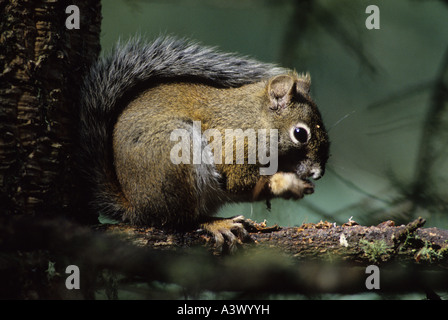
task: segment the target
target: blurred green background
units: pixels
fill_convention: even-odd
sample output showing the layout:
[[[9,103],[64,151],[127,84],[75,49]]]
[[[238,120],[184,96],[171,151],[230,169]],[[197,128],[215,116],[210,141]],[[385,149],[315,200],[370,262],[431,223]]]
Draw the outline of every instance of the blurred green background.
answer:
[[[109,50],[119,38],[125,39],[138,33],[150,40],[161,34],[168,34],[195,39],[204,44],[218,47],[223,51],[236,52],[302,72],[309,71],[312,77],[312,95],[319,106],[331,139],[331,156],[325,176],[316,183],[315,193],[300,201],[273,200],[270,212],[264,203],[230,204],[221,210],[220,216],[244,215],[258,221],[287,226],[323,220],[342,224],[351,218],[362,224],[375,224],[388,219],[404,224],[421,215],[427,220],[426,226],[448,227],[448,164],[446,160],[448,141],[448,1],[417,1],[405,0],[383,1],[340,0],[336,1],[252,0],[127,0],[103,0],[102,49]],[[365,26],[367,6],[374,4],[380,8],[380,30],[368,30]]]

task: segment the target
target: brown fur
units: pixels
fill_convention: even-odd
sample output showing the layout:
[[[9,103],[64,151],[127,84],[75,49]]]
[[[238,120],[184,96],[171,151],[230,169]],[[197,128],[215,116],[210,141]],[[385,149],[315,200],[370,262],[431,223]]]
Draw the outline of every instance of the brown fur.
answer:
[[[235,88],[220,88],[198,83],[165,83],[146,90],[127,105],[119,117],[114,129],[113,146],[115,170],[123,197],[127,199],[129,206],[124,217],[134,223],[178,228],[194,226],[206,221],[225,202],[236,200],[268,199],[272,197],[301,198],[305,194],[312,192],[313,186],[306,178],[310,175],[307,168],[318,166],[323,170],[328,157],[328,138],[318,110],[308,94],[310,82],[309,75],[301,76],[291,73]],[[222,164],[173,164],[170,160],[170,150],[176,142],[170,141],[170,133],[176,129],[192,130],[192,121],[200,121],[202,131],[213,128],[218,129],[225,138],[225,129],[278,129],[279,139],[279,171],[271,176],[260,176],[260,164],[224,164],[225,151],[223,147]],[[290,138],[290,128],[298,123],[305,123],[310,129],[310,139],[305,145],[298,145]],[[300,163],[305,167],[300,174],[297,169]]]

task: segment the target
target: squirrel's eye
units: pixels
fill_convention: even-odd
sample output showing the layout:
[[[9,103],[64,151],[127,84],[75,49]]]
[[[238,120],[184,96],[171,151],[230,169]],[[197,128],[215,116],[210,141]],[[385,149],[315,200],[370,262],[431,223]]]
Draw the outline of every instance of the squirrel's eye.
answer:
[[[292,140],[296,143],[304,144],[308,142],[309,138],[309,129],[302,125],[298,125],[292,129],[291,136]]]

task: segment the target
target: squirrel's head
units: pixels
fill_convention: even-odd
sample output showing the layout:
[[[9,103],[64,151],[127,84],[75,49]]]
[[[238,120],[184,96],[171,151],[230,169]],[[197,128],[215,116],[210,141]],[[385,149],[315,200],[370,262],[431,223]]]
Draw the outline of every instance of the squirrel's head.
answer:
[[[316,105],[312,100],[309,94],[311,81],[309,74],[299,76],[296,72],[292,73],[280,75],[270,78],[267,87],[267,100],[268,106],[265,111],[270,113],[269,119],[273,121],[272,126],[278,129],[278,162],[279,166],[278,171],[291,172],[295,172],[301,179],[305,179],[309,178],[318,179],[323,176],[325,170],[325,166],[329,156],[329,139],[322,120],[321,115]]]

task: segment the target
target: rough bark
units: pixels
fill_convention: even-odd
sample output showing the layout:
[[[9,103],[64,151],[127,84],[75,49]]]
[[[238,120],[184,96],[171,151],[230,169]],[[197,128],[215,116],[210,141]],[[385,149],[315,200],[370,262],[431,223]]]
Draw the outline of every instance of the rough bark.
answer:
[[[78,97],[82,74],[97,57],[100,51],[99,38],[101,16],[99,1],[79,1],[57,0],[34,1],[30,0],[0,0],[0,83],[0,201],[2,205],[2,214],[13,214],[42,215],[61,214],[68,209],[77,208],[73,204],[80,200],[76,191],[77,177],[73,170],[74,139]],[[80,8],[80,29],[67,29],[65,23],[68,16],[66,7],[73,4]]]

